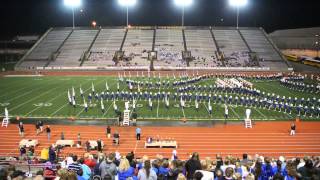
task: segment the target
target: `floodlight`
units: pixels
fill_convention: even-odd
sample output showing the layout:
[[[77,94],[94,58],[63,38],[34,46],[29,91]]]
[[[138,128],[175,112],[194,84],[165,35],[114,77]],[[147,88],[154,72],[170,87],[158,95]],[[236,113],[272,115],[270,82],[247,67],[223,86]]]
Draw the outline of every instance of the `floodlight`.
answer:
[[[118,3],[122,6],[134,6],[137,2],[137,0],[118,0]]]
[[[190,6],[193,2],[193,0],[175,0],[175,4],[179,6]]]
[[[247,5],[248,1],[249,0],[229,0],[229,4],[232,6],[240,7],[243,6]]]
[[[67,6],[73,7],[77,7],[81,6],[81,0],[64,0],[64,4]]]

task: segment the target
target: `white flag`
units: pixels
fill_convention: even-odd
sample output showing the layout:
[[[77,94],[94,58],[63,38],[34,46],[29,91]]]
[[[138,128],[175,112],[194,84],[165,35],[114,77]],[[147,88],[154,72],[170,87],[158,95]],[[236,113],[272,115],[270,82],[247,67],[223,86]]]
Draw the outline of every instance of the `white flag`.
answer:
[[[85,98],[83,98],[84,102],[84,107],[87,108],[88,106],[87,101],[86,103]]]
[[[7,120],[9,116],[7,108],[5,108],[5,117]]]
[[[73,86],[72,89],[72,96],[75,97],[75,91]]]
[[[80,85],[80,94],[83,95],[83,91]]]
[[[71,97],[69,89],[68,90],[68,99],[70,103],[71,101]]]
[[[140,92],[140,86],[138,82],[138,92]]]
[[[95,92],[95,90],[93,82],[92,83],[92,92]]]
[[[197,102],[197,98],[195,101],[195,106],[197,110],[199,106],[198,100]]]
[[[152,102],[150,97],[149,100],[149,106],[152,107]]]
[[[107,82],[106,80],[106,84],[105,87],[106,85],[106,90],[109,91],[109,87]]]
[[[119,87],[119,83],[117,83],[117,87],[118,91],[120,88]]]
[[[75,107],[76,103],[75,100],[76,99],[72,98],[72,103]]]
[[[101,109],[104,110],[105,109],[102,98],[101,100]]]
[[[114,100],[113,102],[113,106],[114,110],[117,110],[117,106]]]

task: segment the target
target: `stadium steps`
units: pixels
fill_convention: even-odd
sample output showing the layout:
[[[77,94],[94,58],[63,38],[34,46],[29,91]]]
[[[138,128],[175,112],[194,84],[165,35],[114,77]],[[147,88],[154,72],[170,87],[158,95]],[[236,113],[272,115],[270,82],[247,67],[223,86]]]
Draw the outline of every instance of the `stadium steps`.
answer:
[[[216,40],[215,36],[212,30],[212,28],[210,28],[210,32],[213,40],[214,41],[217,52],[220,53],[221,52],[217,41]]]
[[[281,52],[273,42],[268,36],[266,32],[265,32],[263,28],[260,28],[260,30],[265,37],[272,46],[277,53],[286,64],[288,67],[288,68],[292,68],[291,64],[290,64],[286,58],[285,58]]]
[[[153,38],[152,47],[152,51],[156,50],[155,49],[156,33],[156,28],[154,29]]]
[[[187,51],[187,46],[185,34],[185,30],[183,28],[182,30],[182,34],[184,47],[184,51]]]
[[[58,49],[57,49],[55,53],[54,51],[52,58],[49,59],[47,63],[46,63],[44,67],[48,67],[51,62],[56,60],[56,59],[60,53],[61,49],[67,40],[71,35],[73,33],[74,29],[72,29],[68,35],[60,45]]]
[[[122,51],[124,45],[128,32],[128,28],[127,28],[123,37],[123,39],[119,50]]]
[[[15,70],[19,70],[20,67],[19,67],[21,64],[26,58],[27,57],[31,54],[31,53],[40,43],[49,33],[50,32],[51,32],[53,28],[49,28],[51,29],[48,29],[44,35],[36,42],[30,50],[28,50],[26,54],[19,60],[15,66]]]
[[[85,55],[84,59],[83,57],[79,66],[82,66],[85,60],[86,61],[87,61],[90,55],[90,51],[95,42],[101,31],[101,29],[100,27],[96,35],[88,48],[88,49],[85,53]]]
[[[238,28],[237,30],[241,38],[247,47],[250,53],[252,52],[252,49],[250,47],[248,43],[243,36],[240,30]]]

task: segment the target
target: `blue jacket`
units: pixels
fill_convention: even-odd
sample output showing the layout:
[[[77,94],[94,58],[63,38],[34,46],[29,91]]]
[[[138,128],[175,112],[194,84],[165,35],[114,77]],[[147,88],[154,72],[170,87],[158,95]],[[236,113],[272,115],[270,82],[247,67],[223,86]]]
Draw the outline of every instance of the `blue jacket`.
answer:
[[[130,168],[126,171],[122,172],[118,171],[118,179],[121,180],[125,180],[129,177],[134,177],[134,168],[132,167],[128,167]]]

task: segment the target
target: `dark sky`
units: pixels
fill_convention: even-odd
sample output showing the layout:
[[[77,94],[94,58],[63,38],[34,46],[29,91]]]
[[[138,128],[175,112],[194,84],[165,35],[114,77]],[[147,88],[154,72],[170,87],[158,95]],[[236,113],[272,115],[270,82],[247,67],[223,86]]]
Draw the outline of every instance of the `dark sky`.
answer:
[[[0,4],[1,30],[0,39],[8,39],[16,35],[41,34],[50,27],[65,26],[72,26],[72,16],[71,9],[65,7],[62,0],[1,0]],[[249,26],[264,27],[268,33],[278,29],[320,26],[320,0],[248,0],[250,4],[240,10],[240,26]],[[208,26],[212,25],[221,26],[235,26],[236,20],[235,8],[229,6],[227,0],[194,0],[194,4],[186,9],[185,25],[194,26]],[[181,21],[181,8],[175,6],[172,0],[138,0],[138,4],[130,10],[129,22],[133,25],[180,25]],[[119,6],[116,0],[83,0],[82,7],[76,10],[76,26],[89,26],[92,20],[96,20],[99,26],[117,26],[125,24],[125,8]],[[80,13],[80,9],[83,9],[83,13]],[[219,20],[223,18],[223,23]]]

